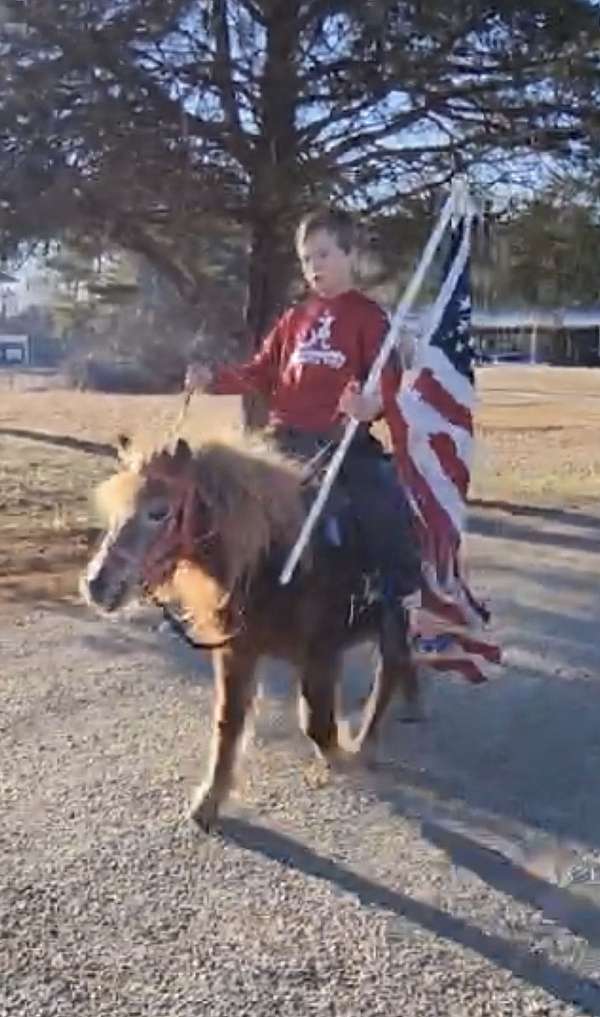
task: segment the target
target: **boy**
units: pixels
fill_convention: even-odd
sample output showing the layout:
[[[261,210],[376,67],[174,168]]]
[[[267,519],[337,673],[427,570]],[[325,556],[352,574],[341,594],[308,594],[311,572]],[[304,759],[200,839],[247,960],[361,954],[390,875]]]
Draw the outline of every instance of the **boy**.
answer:
[[[380,444],[369,432],[369,423],[381,415],[381,397],[363,397],[360,391],[389,327],[382,308],[352,287],[356,242],[352,219],[342,211],[327,211],[310,214],[301,221],[296,234],[296,247],[304,277],[310,290],[308,298],[285,312],[265,339],[257,355],[248,363],[213,371],[201,365],[191,365],[186,376],[187,391],[198,388],[212,394],[240,394],[259,391],[268,400],[270,432],[283,451],[309,458],[330,442],[338,442],[344,431],[344,413],[362,421],[340,471],[340,479],[351,500],[371,569],[379,575],[384,600],[391,609],[403,608],[403,599],[420,587],[420,557],[410,523],[408,506]],[[390,361],[384,369],[386,387],[399,384],[399,368]]]

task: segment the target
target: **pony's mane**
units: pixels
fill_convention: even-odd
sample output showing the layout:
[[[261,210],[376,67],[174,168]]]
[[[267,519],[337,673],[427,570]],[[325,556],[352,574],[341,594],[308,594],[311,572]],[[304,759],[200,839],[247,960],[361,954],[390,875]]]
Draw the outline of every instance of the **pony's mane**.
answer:
[[[212,440],[197,447],[184,459],[168,448],[140,455],[137,450],[127,449],[127,460],[132,467],[115,475],[98,488],[96,502],[105,515],[113,518],[128,515],[150,485],[161,480],[186,509],[183,513],[185,531],[178,549],[187,559],[194,560],[193,547],[205,545],[207,516],[212,532],[217,534],[224,575],[224,593],[231,593],[240,581],[251,578],[259,564],[273,547],[291,547],[298,534],[304,515],[301,464],[279,452],[263,440],[240,435],[224,440]]]
[[[266,553],[275,546],[287,547],[292,545],[301,527],[304,513],[301,484],[302,474],[300,465],[259,440],[241,437],[233,441],[208,443],[193,452],[191,467],[194,486],[207,509],[213,526],[217,530],[225,561],[226,587],[229,592],[244,578],[250,578]]]
[[[139,494],[144,485],[143,478],[131,469],[124,469],[101,482],[94,490],[92,498],[93,508],[100,524],[106,527],[111,526],[120,519],[126,518],[134,512]]]

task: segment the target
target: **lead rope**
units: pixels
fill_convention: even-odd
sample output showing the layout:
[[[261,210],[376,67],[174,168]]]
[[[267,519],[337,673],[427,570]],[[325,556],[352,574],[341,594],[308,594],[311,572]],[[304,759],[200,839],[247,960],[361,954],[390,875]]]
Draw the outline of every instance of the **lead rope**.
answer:
[[[179,436],[184,423],[186,419],[193,393],[193,390],[185,390],[183,396],[182,404],[178,414],[170,429],[169,436],[170,442],[174,442]]]

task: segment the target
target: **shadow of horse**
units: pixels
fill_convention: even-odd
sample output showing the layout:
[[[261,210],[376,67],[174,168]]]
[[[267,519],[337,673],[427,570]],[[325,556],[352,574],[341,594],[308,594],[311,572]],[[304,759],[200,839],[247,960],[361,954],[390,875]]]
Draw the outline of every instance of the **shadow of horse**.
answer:
[[[314,851],[287,834],[260,826],[240,818],[228,818],[222,825],[224,837],[243,848],[278,863],[293,867],[311,878],[325,881],[355,896],[363,905],[381,908],[396,918],[410,922],[441,938],[472,951],[532,986],[537,986],[563,1002],[578,1005],[591,1014],[600,1014],[600,984],[532,954],[526,949],[499,936],[484,932],[470,922],[367,878]],[[542,880],[529,877],[516,871],[511,875],[518,890],[517,898],[529,900],[544,894],[563,905],[562,895]],[[578,934],[583,927],[600,942],[600,912],[596,909],[588,909],[584,918],[572,919]],[[503,863],[504,880],[499,880],[501,886],[506,887],[508,865]],[[479,856],[479,868],[489,873],[489,864],[484,866]],[[395,936],[392,929],[390,940]]]

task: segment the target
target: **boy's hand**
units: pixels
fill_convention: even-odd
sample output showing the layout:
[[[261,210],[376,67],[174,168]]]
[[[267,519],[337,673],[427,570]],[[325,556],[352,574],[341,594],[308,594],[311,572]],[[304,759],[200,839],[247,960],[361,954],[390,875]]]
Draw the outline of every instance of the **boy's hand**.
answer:
[[[361,422],[369,422],[376,418],[381,413],[381,399],[378,393],[369,396],[363,395],[357,381],[351,381],[347,386],[341,396],[339,404],[339,408],[341,412]]]
[[[197,390],[204,391],[208,388],[213,379],[213,373],[211,369],[204,364],[196,363],[190,363],[186,371],[184,383],[184,391],[188,393],[192,393]]]

